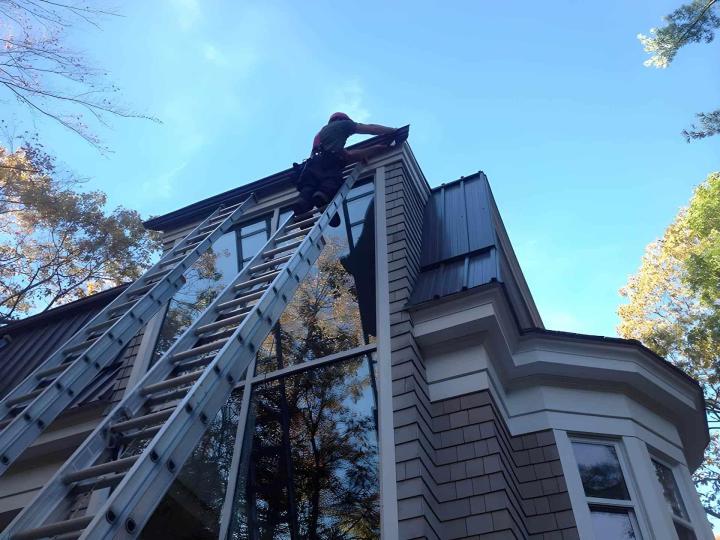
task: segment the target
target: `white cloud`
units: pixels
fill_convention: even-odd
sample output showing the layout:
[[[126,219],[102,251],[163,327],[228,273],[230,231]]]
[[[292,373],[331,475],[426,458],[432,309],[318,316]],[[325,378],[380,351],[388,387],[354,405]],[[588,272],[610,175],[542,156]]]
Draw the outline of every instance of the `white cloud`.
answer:
[[[181,29],[187,30],[194,26],[197,22],[201,14],[199,2],[198,0],[170,0],[170,4],[176,13],[177,21]]]
[[[223,53],[214,45],[210,43],[204,43],[201,47],[203,56],[208,62],[219,66],[224,66],[228,64],[227,59]]]
[[[184,162],[178,166],[152,179],[148,179],[141,184],[141,188],[146,195],[158,198],[169,198],[175,194],[173,190],[175,177],[187,167],[188,162]]]
[[[330,112],[341,111],[346,113],[354,120],[358,122],[366,122],[370,116],[370,112],[364,105],[364,89],[358,81],[354,80],[346,83],[338,88],[331,101]]]

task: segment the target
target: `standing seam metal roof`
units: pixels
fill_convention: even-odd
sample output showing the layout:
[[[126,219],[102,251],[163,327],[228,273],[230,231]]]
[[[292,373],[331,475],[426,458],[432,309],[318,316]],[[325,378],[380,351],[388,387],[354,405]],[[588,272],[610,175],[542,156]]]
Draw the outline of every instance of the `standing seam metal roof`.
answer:
[[[492,223],[489,186],[483,173],[479,173],[433,189],[426,206],[423,221],[421,269],[409,303],[414,304],[445,296],[499,279],[495,230]]]

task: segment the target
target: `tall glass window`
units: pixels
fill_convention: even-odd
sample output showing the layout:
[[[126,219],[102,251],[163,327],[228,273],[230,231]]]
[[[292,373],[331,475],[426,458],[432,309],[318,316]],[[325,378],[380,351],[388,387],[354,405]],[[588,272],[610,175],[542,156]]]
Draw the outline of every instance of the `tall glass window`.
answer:
[[[379,538],[379,490],[374,346],[376,332],[374,194],[373,183],[361,183],[351,191],[340,214],[340,226],[326,229],[324,249],[285,310],[232,397],[185,466],[143,532],[143,537],[250,539],[311,539],[366,540]],[[271,228],[270,217],[247,223],[219,240],[208,260],[200,262],[189,272],[193,277],[171,302],[156,350],[158,355],[169,347],[234,276],[267,241]],[[286,220],[288,212],[278,212],[278,222]]]
[[[340,227],[327,229],[325,247],[309,274],[304,280],[257,356],[245,431],[242,441],[235,488],[226,538],[234,540],[255,539],[370,539],[379,538],[379,495],[375,384],[373,355],[376,330],[375,312],[374,225],[373,184],[363,184],[351,190],[341,213]]]

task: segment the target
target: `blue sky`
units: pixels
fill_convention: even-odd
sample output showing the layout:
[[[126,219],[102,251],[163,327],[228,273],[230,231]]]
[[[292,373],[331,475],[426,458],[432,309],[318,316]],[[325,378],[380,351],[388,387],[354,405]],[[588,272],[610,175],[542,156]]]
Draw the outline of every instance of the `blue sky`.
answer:
[[[650,0],[524,2],[317,2],[161,0],[123,3],[120,16],[103,21],[102,30],[81,27],[70,39],[108,72],[130,108],[161,118],[162,125],[140,120],[118,120],[98,132],[115,152],[104,157],[71,134],[38,118],[36,123],[48,148],[79,175],[91,178],[86,188],[107,191],[110,204],[137,208],[144,216],[157,215],[283,169],[307,154],[312,137],[331,111],[344,110],[360,121],[411,126],[410,144],[432,186],[481,170],[487,174],[518,257],[548,328],[615,336],[617,291],[638,267],[645,245],[659,235],[709,171],[718,170],[718,138],[686,144],[680,134],[698,112],[718,108],[717,44],[685,47],[668,70],[644,68],[645,55],[635,35],[657,25],[680,1]],[[0,103],[7,114],[15,107]]]

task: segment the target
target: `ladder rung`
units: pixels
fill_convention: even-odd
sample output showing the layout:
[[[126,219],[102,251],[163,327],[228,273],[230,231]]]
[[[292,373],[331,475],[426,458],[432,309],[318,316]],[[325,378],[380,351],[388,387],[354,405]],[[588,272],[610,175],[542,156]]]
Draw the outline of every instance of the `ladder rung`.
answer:
[[[264,288],[254,292],[250,293],[225,302],[223,302],[217,305],[217,309],[221,310],[225,309],[246,303],[260,298],[264,293],[268,289]]]
[[[187,256],[187,252],[192,250],[199,246],[202,242],[196,242],[187,244],[183,247],[179,248],[173,248],[173,254],[178,253],[182,253],[183,259]],[[165,265],[171,260],[169,259],[162,264]],[[182,259],[177,259],[173,262],[181,261]]]
[[[82,351],[86,349],[96,342],[98,338],[94,338],[87,340],[80,343],[71,347],[64,349],[63,353],[66,355],[76,352]]]
[[[66,484],[70,484],[74,482],[103,475],[109,473],[114,473],[128,469],[138,460],[139,456],[132,456],[130,457],[121,459],[93,466],[69,473],[63,476],[63,482]]]
[[[190,243],[194,243],[198,244],[207,238],[210,235],[207,233],[202,233],[189,238],[188,241]]]
[[[79,482],[74,485],[72,489],[73,493],[77,494],[100,489],[107,487],[114,487],[124,478],[125,474],[112,474],[105,476],[99,477],[87,482]],[[60,540],[60,538],[66,538],[65,536],[58,536],[53,539],[56,540]],[[69,536],[67,538],[75,538]]]
[[[43,387],[30,392],[21,396],[12,399],[8,399],[6,403],[8,407],[29,401],[33,399],[42,393],[46,389]]]
[[[185,358],[189,358],[197,355],[216,350],[222,348],[227,341],[228,340],[223,340],[215,342],[210,343],[174,354],[172,358],[173,362],[176,362]]]
[[[130,301],[120,304],[112,309],[110,313],[114,314],[126,311],[137,303],[137,300],[130,300]]]
[[[308,229],[303,229],[276,238],[275,242],[277,243],[281,243],[291,239],[306,235],[308,231]]]
[[[187,392],[187,388],[180,389],[153,396],[147,399],[145,404],[150,407],[179,399],[185,396]],[[133,438],[146,435],[138,433],[127,434],[126,437]],[[146,430],[141,431],[149,431],[157,428],[149,428]]]
[[[219,225],[215,224],[208,223],[208,224],[198,229],[197,230],[196,232],[206,231],[208,232],[217,228],[217,226]]]
[[[125,444],[134,440],[147,440],[153,438],[160,430],[162,426],[155,426],[135,431],[128,434],[124,434],[120,437],[121,443]]]
[[[291,244],[284,245],[265,252],[263,254],[264,257],[271,257],[277,254],[295,249],[301,245],[302,241],[298,241]]]
[[[217,224],[222,222],[226,220],[228,216],[232,215],[233,211],[222,213],[221,213],[212,218],[208,223],[213,223]]]
[[[54,367],[39,371],[36,375],[36,379],[40,380],[50,376],[54,375],[63,371],[75,361],[68,361],[70,362],[65,362],[58,365]]]
[[[169,259],[165,261],[161,261],[161,267],[167,267],[172,265],[184,259],[186,257],[185,253],[180,255],[176,256]]]
[[[198,327],[195,331],[196,335],[200,335],[206,332],[232,325],[241,322],[245,318],[246,314],[238,315],[224,319]]]
[[[151,280],[155,282],[160,281],[155,279],[159,277],[161,278],[165,276],[169,273],[170,269],[163,269],[149,274],[144,275],[144,282],[147,283]]]
[[[146,386],[142,388],[141,393],[146,396],[165,389],[177,387],[183,385],[196,379],[202,374],[203,370],[197,370],[190,373],[176,377],[157,383]]]
[[[242,201],[228,206],[224,206],[222,207],[222,211],[234,210],[245,202],[245,200]]]
[[[60,534],[81,530],[88,526],[95,516],[84,516],[42,526],[37,528],[24,531],[17,533],[12,536],[12,540],[33,540],[56,536]]]
[[[205,356],[207,357],[202,357],[185,362],[175,364],[175,372],[186,371],[190,369],[194,369],[200,366],[207,365],[215,356]]]
[[[152,284],[147,284],[134,290],[129,292],[128,295],[129,298],[132,297],[142,296],[143,295],[153,288],[156,284],[154,283],[150,283]]]
[[[232,317],[238,315],[244,315],[248,313],[253,309],[254,305],[249,305],[243,307],[239,309],[234,309],[230,311],[218,311],[219,315],[227,317]]]
[[[110,429],[114,432],[122,432],[126,430],[142,426],[155,424],[170,417],[174,409],[169,409],[134,418],[111,425]]]
[[[238,291],[251,287],[257,284],[271,281],[273,279],[280,274],[280,271],[272,271],[255,278],[249,280],[235,285],[235,290]]]
[[[287,231],[296,229],[301,228],[306,228],[306,226],[314,223],[320,216],[313,216],[313,217],[299,221],[289,224],[286,228]]]
[[[237,329],[237,325],[229,329],[218,332],[200,336],[200,340],[213,340],[215,341],[220,339],[227,338],[231,337],[236,330]]]
[[[290,259],[292,255],[286,255],[288,256],[281,257],[255,266],[250,268],[249,272],[253,273],[270,268],[277,266],[286,262]]]
[[[95,324],[87,328],[88,332],[91,332],[102,328],[106,328],[112,326],[119,319],[116,317],[114,318],[110,318],[107,320],[100,323]]]

